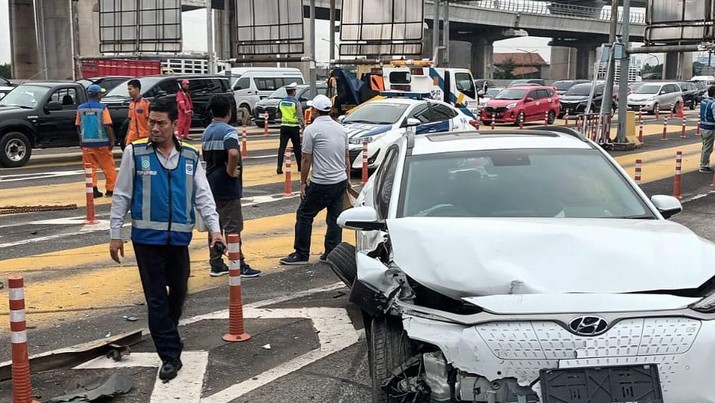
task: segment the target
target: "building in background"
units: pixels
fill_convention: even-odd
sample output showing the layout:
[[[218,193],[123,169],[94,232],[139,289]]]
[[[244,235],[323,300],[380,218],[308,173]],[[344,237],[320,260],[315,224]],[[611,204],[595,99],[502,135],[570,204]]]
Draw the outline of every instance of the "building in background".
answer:
[[[538,52],[516,52],[512,53],[493,53],[493,64],[495,67],[495,78],[507,79],[550,78],[550,66],[541,56]]]

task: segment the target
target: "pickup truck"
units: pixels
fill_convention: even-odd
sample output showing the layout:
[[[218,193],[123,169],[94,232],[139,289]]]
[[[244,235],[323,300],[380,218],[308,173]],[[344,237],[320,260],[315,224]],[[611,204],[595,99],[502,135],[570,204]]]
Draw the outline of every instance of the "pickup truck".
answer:
[[[0,100],[0,166],[9,167],[19,167],[25,165],[30,158],[33,148],[41,148],[75,146],[79,145],[79,138],[76,131],[75,122],[77,107],[88,100],[85,89],[81,84],[73,82],[49,81],[47,82],[32,82],[19,85]]]

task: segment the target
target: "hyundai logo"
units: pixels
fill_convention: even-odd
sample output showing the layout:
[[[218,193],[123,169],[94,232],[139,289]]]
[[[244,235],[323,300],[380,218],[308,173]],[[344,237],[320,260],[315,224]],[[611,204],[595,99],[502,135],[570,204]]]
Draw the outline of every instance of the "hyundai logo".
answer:
[[[608,322],[603,318],[595,316],[583,316],[573,319],[569,324],[569,329],[575,334],[583,336],[596,336],[605,333],[608,328]]]

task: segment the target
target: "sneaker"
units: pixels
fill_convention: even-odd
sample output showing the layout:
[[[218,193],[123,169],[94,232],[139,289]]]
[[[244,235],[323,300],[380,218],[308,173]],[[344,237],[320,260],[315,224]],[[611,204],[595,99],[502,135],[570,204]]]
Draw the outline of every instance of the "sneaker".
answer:
[[[109,190],[105,192],[105,197],[112,197],[113,195],[113,191]]]
[[[211,268],[210,275],[212,277],[217,277],[221,276],[226,275],[229,273],[229,269],[227,265],[225,264],[220,268]]]
[[[99,191],[97,187],[93,187],[93,196],[94,198],[98,198],[103,196],[103,193]]]
[[[178,361],[168,361],[163,364],[159,372],[159,379],[164,381],[168,381],[176,377],[178,372],[182,367],[182,362],[177,360]]]
[[[715,173],[715,170],[709,167],[700,167],[699,172],[702,173],[707,173],[711,174]]]
[[[324,253],[320,256],[319,261],[322,262],[327,262],[328,253]]]
[[[303,257],[296,252],[294,252],[287,256],[287,257],[280,259],[280,264],[285,265],[303,265],[308,264],[308,259],[307,257]]]
[[[247,264],[241,266],[241,277],[244,278],[253,278],[261,276],[261,272],[262,271],[253,269]]]

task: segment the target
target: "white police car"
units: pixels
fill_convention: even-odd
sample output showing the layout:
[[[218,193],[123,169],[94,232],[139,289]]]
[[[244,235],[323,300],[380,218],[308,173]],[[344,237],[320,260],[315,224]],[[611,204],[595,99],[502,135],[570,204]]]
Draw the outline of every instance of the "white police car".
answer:
[[[386,148],[405,133],[408,119],[415,119],[420,122],[415,128],[415,133],[419,135],[456,130],[475,130],[476,121],[459,110],[444,102],[432,100],[421,100],[405,98],[389,98],[364,103],[350,112],[342,121],[348,133],[350,157],[353,169],[361,169],[363,142],[368,141],[368,168],[373,169],[380,165],[384,157]]]

